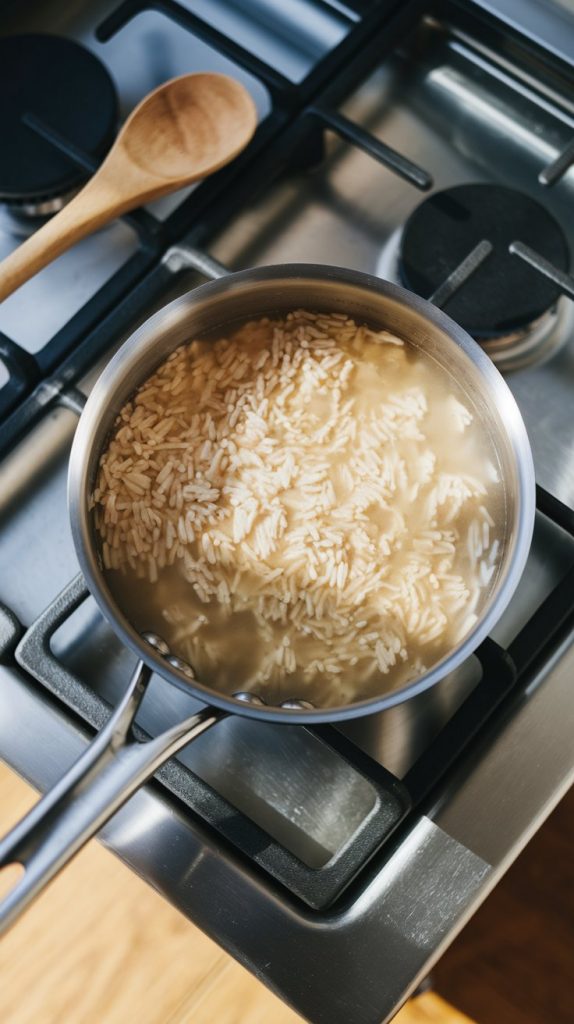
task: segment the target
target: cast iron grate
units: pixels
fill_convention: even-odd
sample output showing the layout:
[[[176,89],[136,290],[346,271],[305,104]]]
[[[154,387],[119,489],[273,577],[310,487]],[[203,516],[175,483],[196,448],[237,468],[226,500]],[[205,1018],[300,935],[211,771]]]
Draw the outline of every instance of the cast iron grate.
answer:
[[[101,40],[109,39],[141,11],[153,7],[228,56],[269,87],[272,103],[271,112],[261,123],[252,142],[235,162],[199,186],[163,223],[141,209],[126,217],[139,236],[139,249],[34,357],[11,339],[0,334],[0,355],[10,378],[0,392],[0,458],[7,454],[32,426],[55,404],[71,405],[65,394],[147,310],[173,286],[176,274],[211,261],[205,249],[208,239],[288,168],[299,168],[319,163],[324,153],[323,138],[327,129],[357,147],[423,193],[433,186],[432,174],[339,113],[337,108],[376,66],[380,65],[429,9],[424,0],[379,0],[370,4],[348,4],[349,31],[343,40],[314,65],[307,77],[295,85],[173,0],[125,0],[96,31]],[[444,307],[490,254],[491,243],[484,238],[462,261],[430,298]],[[549,280],[564,294],[574,298],[574,279],[517,238],[511,242],[509,253]],[[548,188],[560,180],[574,160],[574,146],[570,146],[538,175],[540,183]],[[93,160],[43,126],[45,136],[84,169],[94,169]],[[439,14],[456,11],[458,17],[467,16],[472,6],[464,2],[438,5]],[[184,253],[180,261],[169,256],[174,245]]]
[[[369,859],[403,819],[411,803],[401,783],[382,767],[369,759],[356,757],[352,744],[346,745],[334,730],[310,730],[316,732],[319,741],[332,747],[361,774],[368,779],[376,794],[374,808],[361,823],[348,843],[320,869],[310,868],[236,808],[206,782],[176,759],[161,768],[155,777],[166,789],[228,842],[311,906],[317,910],[331,903],[336,896],[355,876],[359,867]],[[27,631],[16,649],[16,658],[21,666],[94,729],[100,730],[111,713],[111,705],[58,659],[52,651],[51,640],[54,634],[90,595],[83,578],[80,574],[64,590]],[[136,725],[134,732],[140,741],[149,740],[149,735]]]
[[[0,422],[7,420],[0,444],[0,457],[6,454],[32,425],[44,414],[47,405],[57,405],[65,388],[86,372],[158,294],[162,293],[172,277],[161,260],[175,241],[182,238],[191,225],[200,235],[211,225],[213,208],[235,210],[243,197],[228,185],[247,170],[253,186],[266,180],[259,171],[253,173],[254,164],[283,130],[305,108],[311,98],[332,76],[346,78],[345,64],[386,21],[399,4],[396,0],[378,0],[361,18],[351,3],[345,14],[350,29],[341,42],[316,63],[306,78],[296,85],[221,32],[173,0],[125,0],[96,30],[97,39],[106,42],[141,11],[152,8],[161,12],[258,79],[270,91],[271,111],[260,124],[251,145],[230,165],[200,185],[164,222],[142,209],[123,217],[136,232],[139,248],[34,357],[13,340],[0,335],[0,357],[8,373],[8,381],[0,390]],[[49,143],[65,155],[73,166],[93,172],[97,165],[88,154],[36,119],[32,127]],[[413,9],[421,4],[411,3]]]
[[[409,813],[416,812],[452,766],[469,747],[504,701],[519,698],[538,660],[549,657],[566,627],[571,628],[574,617],[574,568],[549,595],[507,650],[488,637],[475,652],[481,667],[481,679],[437,736],[432,740],[401,782],[330,725],[308,728],[312,734],[333,749],[373,786],[377,797],[374,810],[357,829],[350,841],[321,868],[310,867],[237,809],[177,759],[166,764],[154,778],[192,813],[213,829],[217,835],[316,911],[330,906],[382,848]],[[25,633],[16,649],[16,660],[28,673],[93,730],[100,730],[110,715],[111,705],[53,653],[50,639],[90,595],[81,574],[75,578]],[[574,513],[540,487],[537,492],[538,511],[574,537]],[[15,646],[20,632],[16,618],[6,609],[0,609],[0,645],[5,637],[7,651]],[[140,740],[148,737],[139,729]]]
[[[346,97],[395,46],[427,7],[422,3],[374,2],[358,20],[350,16],[350,32],[296,87],[172,0],[152,4],[127,0],[99,27],[100,39],[108,38],[146,6],[158,9],[226,54],[269,86],[273,107],[249,148],[235,164],[198,188],[164,223],[139,211],[129,217],[138,230],[140,248],[108,285],[94,296],[34,358],[9,339],[0,337],[0,355],[10,371],[10,381],[0,393],[0,419],[11,410],[0,436],[0,457],[57,403],[80,412],[83,399],[74,384],[138,318],[150,302],[165,295],[177,275],[193,269],[214,278],[225,271],[206,253],[206,241],[238,210],[287,168],[320,161],[324,129],[335,132],[424,193],[432,184],[431,174],[339,114],[337,108]],[[520,694],[540,660],[548,657],[574,616],[574,570],[550,594],[507,651],[489,639],[476,652],[482,667],[482,679],[400,784],[330,726],[313,729],[374,784],[380,797],[378,817],[322,869],[310,869],[237,811],[177,760],[160,771],[156,780],[228,842],[293,893],[317,909],[330,905],[388,838],[412,805],[416,809],[504,702]],[[28,630],[17,648],[18,663],[45,688],[95,730],[101,727],[109,713],[109,705],[53,655],[49,639],[86,597],[85,583],[79,576]],[[432,301],[444,307],[489,255],[489,240],[483,238],[436,290]],[[574,297],[574,279],[517,239],[511,243],[510,253],[553,281],[564,294]],[[537,496],[538,511],[574,536],[574,514],[541,488]],[[0,609],[0,656],[10,661],[21,628],[9,609]],[[553,185],[574,160],[572,147],[540,175],[541,184]],[[87,156],[68,148],[71,159],[92,170]],[[65,140],[52,137],[53,145],[67,147]]]

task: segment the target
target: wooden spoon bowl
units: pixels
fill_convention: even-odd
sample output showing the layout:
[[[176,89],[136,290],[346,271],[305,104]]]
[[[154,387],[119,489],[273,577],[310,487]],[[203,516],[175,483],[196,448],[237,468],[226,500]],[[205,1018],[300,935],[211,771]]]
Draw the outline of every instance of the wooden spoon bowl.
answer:
[[[207,176],[226,164],[245,147],[256,127],[256,114],[254,104],[247,90],[232,78],[218,74],[194,74],[174,79],[153,92],[133,111],[116,142],[128,162],[152,178],[163,179],[166,188],[170,190]]]

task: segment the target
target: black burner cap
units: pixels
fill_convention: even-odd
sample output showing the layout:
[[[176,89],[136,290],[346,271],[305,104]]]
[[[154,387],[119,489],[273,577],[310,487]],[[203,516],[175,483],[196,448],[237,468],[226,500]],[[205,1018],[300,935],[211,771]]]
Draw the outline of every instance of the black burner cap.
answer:
[[[0,198],[9,202],[27,202],[63,194],[86,179],[86,171],[76,165],[68,156],[46,140],[22,119],[31,114],[63,138],[98,161],[104,156],[112,143],[117,125],[118,109],[115,87],[106,69],[94,55],[82,46],[58,36],[31,34],[0,37]]]
[[[494,250],[446,304],[445,311],[472,335],[480,339],[505,334],[531,324],[555,304],[560,294],[559,289],[551,282],[508,251],[511,242],[519,240],[531,247],[561,270],[569,270],[569,252],[566,239],[558,223],[540,204],[525,194],[502,186],[486,184],[473,184],[454,187],[431,196],[416,208],[406,223],[402,238],[400,258],[401,275],[405,286],[427,299],[482,239],[488,239]]]

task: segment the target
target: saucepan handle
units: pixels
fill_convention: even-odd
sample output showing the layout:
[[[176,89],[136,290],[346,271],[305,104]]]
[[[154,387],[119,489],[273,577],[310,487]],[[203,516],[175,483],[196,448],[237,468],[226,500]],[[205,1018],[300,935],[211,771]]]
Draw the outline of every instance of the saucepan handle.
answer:
[[[224,717],[226,712],[207,707],[149,741],[140,743],[134,736],[131,728],[151,675],[151,670],[140,661],[131,679],[126,693],[106,725],[78,760],[54,788],[42,798],[0,843],[0,878],[3,869],[13,864],[23,866],[24,873],[0,902],[0,934],[10,927],[33,900],[83,846],[160,766],[183,747]]]

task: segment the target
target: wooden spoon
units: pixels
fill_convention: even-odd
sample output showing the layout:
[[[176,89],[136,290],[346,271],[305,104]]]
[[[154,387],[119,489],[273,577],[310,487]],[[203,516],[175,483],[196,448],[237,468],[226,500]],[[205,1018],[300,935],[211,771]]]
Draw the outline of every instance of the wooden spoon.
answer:
[[[256,108],[248,92],[240,83],[222,74],[198,73],[172,79],[152,92],[133,110],[101,166],[80,192],[54,217],[22,244],[0,264],[0,302],[42,268],[79,240],[112,219],[140,205],[179,189],[218,170],[233,159],[249,143],[257,124]]]

